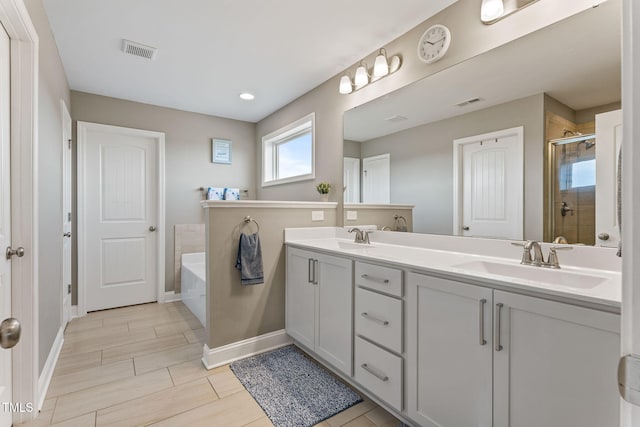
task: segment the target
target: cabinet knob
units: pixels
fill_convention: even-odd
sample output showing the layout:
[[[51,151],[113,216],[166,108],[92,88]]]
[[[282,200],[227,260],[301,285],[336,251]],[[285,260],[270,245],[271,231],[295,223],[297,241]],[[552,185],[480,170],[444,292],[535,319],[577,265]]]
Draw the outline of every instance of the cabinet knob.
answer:
[[[603,232],[598,235],[598,238],[601,240],[605,240],[603,241],[609,240],[610,236],[608,233]]]

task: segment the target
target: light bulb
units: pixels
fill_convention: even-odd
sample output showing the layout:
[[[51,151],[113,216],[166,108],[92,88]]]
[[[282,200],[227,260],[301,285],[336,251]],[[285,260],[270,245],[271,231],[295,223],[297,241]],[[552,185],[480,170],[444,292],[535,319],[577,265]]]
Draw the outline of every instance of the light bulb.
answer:
[[[356,70],[354,81],[356,87],[359,88],[364,86],[368,84],[369,83],[369,79],[366,67],[365,65],[361,64]]]
[[[373,71],[373,75],[376,77],[382,77],[389,74],[389,67],[386,56],[383,52],[383,49],[381,49],[379,55],[375,59]]]
[[[504,7],[503,0],[482,0],[481,11],[481,21],[486,22],[492,21],[500,17],[504,12]]]
[[[349,76],[347,75],[343,75],[340,80],[339,91],[340,94],[348,94],[352,92],[353,88],[351,80]]]

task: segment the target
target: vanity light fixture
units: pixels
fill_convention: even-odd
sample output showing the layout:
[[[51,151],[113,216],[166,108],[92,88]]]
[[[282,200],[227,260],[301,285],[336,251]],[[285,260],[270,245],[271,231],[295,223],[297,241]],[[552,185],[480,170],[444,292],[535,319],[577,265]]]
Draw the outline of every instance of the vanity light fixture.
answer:
[[[482,22],[487,25],[492,24],[538,1],[539,0],[482,0],[480,17]]]
[[[373,68],[371,73],[370,73],[364,60],[360,62],[356,69],[353,81],[348,73],[344,75],[340,78],[339,89],[339,94],[348,94],[384,77],[397,71],[401,65],[401,61],[399,55],[394,55],[388,60],[386,55],[386,51],[383,47],[379,52],[375,59]]]

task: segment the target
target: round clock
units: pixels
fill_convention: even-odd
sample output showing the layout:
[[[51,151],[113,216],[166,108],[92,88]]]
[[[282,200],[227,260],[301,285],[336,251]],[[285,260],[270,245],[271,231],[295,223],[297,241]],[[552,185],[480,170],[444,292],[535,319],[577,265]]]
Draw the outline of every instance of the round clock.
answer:
[[[449,48],[451,40],[451,34],[449,29],[445,26],[437,24],[428,28],[420,38],[417,48],[418,57],[425,63],[432,63],[442,58]]]

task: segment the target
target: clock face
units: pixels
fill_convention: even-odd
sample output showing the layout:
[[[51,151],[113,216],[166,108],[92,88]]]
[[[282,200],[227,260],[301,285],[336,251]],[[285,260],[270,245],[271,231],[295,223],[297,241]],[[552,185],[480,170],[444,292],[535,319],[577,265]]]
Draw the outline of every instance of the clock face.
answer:
[[[451,35],[449,29],[442,25],[434,25],[427,29],[420,39],[418,45],[418,56],[424,63],[432,63],[442,58],[448,50],[451,39]]]

